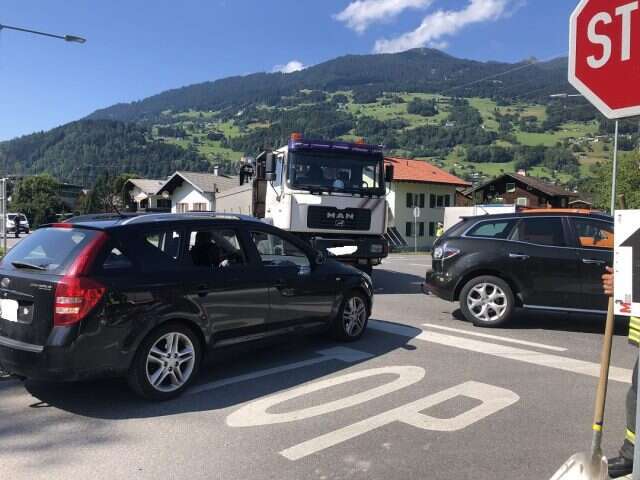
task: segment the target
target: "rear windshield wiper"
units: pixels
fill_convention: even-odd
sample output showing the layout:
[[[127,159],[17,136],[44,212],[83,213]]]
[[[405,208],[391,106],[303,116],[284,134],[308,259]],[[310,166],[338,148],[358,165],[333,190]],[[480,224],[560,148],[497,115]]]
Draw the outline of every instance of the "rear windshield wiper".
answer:
[[[47,267],[26,262],[18,261],[14,261],[10,263],[16,268],[25,268],[29,269],[40,270],[42,271],[47,270]]]

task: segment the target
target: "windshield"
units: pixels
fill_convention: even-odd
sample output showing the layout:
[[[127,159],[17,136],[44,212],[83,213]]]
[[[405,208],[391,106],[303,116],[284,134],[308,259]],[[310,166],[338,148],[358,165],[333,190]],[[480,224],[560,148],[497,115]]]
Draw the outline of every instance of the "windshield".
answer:
[[[340,191],[354,193],[377,193],[383,186],[382,180],[383,160],[382,155],[361,155],[346,153],[302,152],[289,152],[289,183],[292,188],[332,191]]]

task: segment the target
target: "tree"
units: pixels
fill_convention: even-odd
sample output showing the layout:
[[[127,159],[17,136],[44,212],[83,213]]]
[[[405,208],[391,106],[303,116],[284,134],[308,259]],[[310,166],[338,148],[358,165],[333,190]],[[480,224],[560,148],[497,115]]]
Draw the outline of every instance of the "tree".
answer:
[[[407,106],[407,112],[410,114],[414,114],[429,117],[437,115],[438,111],[434,100],[425,100],[418,98],[414,98]]]
[[[133,174],[127,173],[115,177],[105,174],[100,176],[89,193],[82,200],[80,206],[80,211],[85,214],[94,213],[109,213],[121,210],[131,206],[131,200],[124,187],[128,180],[137,176]]]
[[[26,215],[31,225],[35,227],[45,223],[55,222],[57,218],[55,214],[60,213],[64,210],[64,206],[58,194],[59,188],[59,183],[52,177],[46,174],[27,177],[17,183],[11,202],[11,209]]]
[[[617,178],[617,194],[624,194],[626,200],[627,208],[632,209],[636,209],[640,208],[640,156],[637,152],[621,153],[619,159]],[[580,185],[580,189],[591,196],[595,207],[598,208],[608,210],[610,205],[612,166],[611,160],[598,165],[594,169],[594,176],[583,179]]]

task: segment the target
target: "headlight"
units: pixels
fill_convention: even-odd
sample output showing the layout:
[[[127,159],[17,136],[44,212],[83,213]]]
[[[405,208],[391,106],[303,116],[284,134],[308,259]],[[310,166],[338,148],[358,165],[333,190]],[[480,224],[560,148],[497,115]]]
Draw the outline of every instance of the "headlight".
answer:
[[[383,253],[384,249],[384,246],[381,244],[372,244],[370,247],[370,252],[373,253]]]
[[[442,246],[444,247],[436,247],[433,252],[433,260],[444,260],[452,258],[460,253],[460,249],[455,248],[447,245]]]

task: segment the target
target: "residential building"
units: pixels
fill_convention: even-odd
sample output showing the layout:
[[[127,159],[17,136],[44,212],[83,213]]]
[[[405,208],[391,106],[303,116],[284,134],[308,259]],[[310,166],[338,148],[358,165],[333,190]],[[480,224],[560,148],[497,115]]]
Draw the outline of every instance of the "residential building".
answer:
[[[156,193],[162,196],[171,198],[171,212],[176,213],[182,213],[192,211],[214,211],[216,208],[216,194],[239,186],[239,177],[235,176],[229,176],[216,173],[202,173],[182,171],[177,171],[158,189]]]
[[[386,158],[384,163],[394,165],[394,178],[389,187],[387,198],[389,209],[388,221],[389,231],[388,239],[393,245],[396,239],[402,240],[409,246],[424,250],[430,248],[436,239],[437,224],[444,221],[444,208],[456,205],[456,192],[459,187],[470,187],[469,183],[425,161],[396,158]],[[419,216],[414,218],[414,207],[419,207]]]
[[[533,177],[512,173],[506,173],[498,177],[474,188],[469,192],[474,204],[489,204],[493,203],[510,204],[526,208],[567,208],[570,202],[578,199],[578,194],[569,191],[559,186],[550,184]]]
[[[592,203],[582,199],[579,199],[569,202],[569,208],[578,209],[590,210],[594,207]]]
[[[124,188],[128,193],[137,211],[171,211],[171,199],[162,197],[162,191],[159,191],[165,182],[164,180],[150,179],[140,179],[136,178],[127,181]]]

